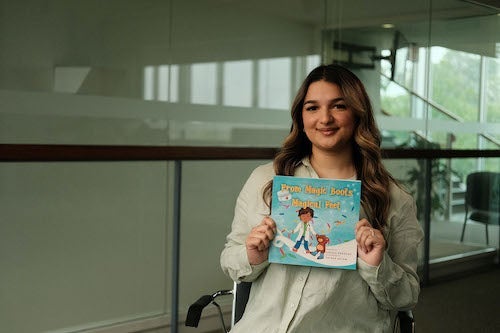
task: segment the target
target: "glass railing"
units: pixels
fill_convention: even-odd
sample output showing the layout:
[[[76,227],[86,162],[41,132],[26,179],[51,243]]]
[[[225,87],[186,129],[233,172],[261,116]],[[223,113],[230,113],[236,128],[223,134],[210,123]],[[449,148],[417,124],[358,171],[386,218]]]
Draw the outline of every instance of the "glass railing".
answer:
[[[2,271],[0,285],[10,287],[2,290],[0,331],[36,331],[69,332],[106,326],[126,328],[132,325],[143,330],[168,326],[173,333],[182,325],[188,307],[198,296],[218,289],[231,287],[231,282],[222,273],[219,266],[219,255],[230,227],[236,197],[249,174],[257,165],[271,161],[277,150],[273,148],[232,148],[210,147],[4,145],[0,146],[0,165],[2,216],[0,235]],[[463,207],[457,207],[449,217],[444,214],[446,179],[439,166],[450,160],[468,161],[472,165],[480,158],[492,165],[500,166],[500,150],[460,150],[384,149],[384,162],[395,177],[403,183],[417,200],[419,218],[426,235],[420,254],[419,272],[423,286],[436,279],[494,262],[498,247],[498,225],[489,225],[489,244],[485,239],[485,225],[469,220],[461,241],[465,213]],[[214,330],[218,329],[217,315],[208,311],[203,321]],[[230,313],[230,304],[221,304],[226,312]]]

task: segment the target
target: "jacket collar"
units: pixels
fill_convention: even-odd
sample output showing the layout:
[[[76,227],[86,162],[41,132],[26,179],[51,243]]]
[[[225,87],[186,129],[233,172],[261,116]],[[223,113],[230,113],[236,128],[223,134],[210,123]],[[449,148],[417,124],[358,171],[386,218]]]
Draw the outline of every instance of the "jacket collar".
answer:
[[[316,172],[311,165],[309,156],[305,156],[301,161],[301,166],[296,170],[295,175],[301,177],[319,178],[319,177]]]

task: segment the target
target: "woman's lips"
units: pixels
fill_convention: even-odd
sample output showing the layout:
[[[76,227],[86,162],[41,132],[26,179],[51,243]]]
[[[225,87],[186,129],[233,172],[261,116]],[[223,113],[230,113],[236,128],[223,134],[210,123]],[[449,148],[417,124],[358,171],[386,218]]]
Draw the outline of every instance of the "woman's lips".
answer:
[[[338,129],[339,128],[324,128],[320,129],[316,129],[320,132],[325,135],[330,135],[335,133]]]

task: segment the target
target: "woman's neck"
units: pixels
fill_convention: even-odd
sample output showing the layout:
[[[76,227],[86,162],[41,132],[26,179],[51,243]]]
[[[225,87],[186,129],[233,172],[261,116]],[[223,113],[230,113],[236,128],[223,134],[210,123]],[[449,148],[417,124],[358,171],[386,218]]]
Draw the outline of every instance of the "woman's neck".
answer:
[[[351,152],[350,151],[346,151],[339,153],[332,152],[314,151],[314,149],[310,157],[310,161],[311,165],[320,178],[343,179],[347,179],[356,176],[356,171]]]

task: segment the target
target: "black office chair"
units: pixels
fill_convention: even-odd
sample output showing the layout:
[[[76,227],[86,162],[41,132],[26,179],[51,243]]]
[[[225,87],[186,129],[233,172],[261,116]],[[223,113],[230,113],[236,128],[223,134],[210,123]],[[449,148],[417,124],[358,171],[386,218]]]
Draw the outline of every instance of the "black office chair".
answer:
[[[200,319],[203,308],[212,303],[218,308],[221,321],[224,332],[229,332],[225,324],[221,308],[215,301],[216,298],[223,295],[234,295],[231,327],[240,320],[244,312],[251,288],[251,283],[246,282],[242,282],[238,284],[234,283],[234,290],[225,290],[219,291],[211,295],[205,295],[201,297],[189,307],[185,323],[186,326],[193,327],[197,327]],[[415,322],[413,317],[412,310],[406,311],[399,311],[395,323],[394,332],[405,333],[415,333]]]
[[[185,326],[192,327],[198,327],[203,309],[211,303],[217,307],[222,327],[224,332],[229,332],[224,319],[221,307],[215,300],[221,296],[233,295],[231,323],[231,327],[240,320],[243,315],[248,300],[251,287],[251,283],[246,282],[234,283],[232,290],[220,290],[211,295],[203,295],[194,303],[190,305],[185,322]]]
[[[486,238],[486,244],[489,245],[488,224],[500,224],[500,173],[490,172],[475,172],[468,175],[466,181],[465,210],[465,216],[460,241],[463,242],[466,225],[469,219],[473,221],[483,223],[485,226]]]

